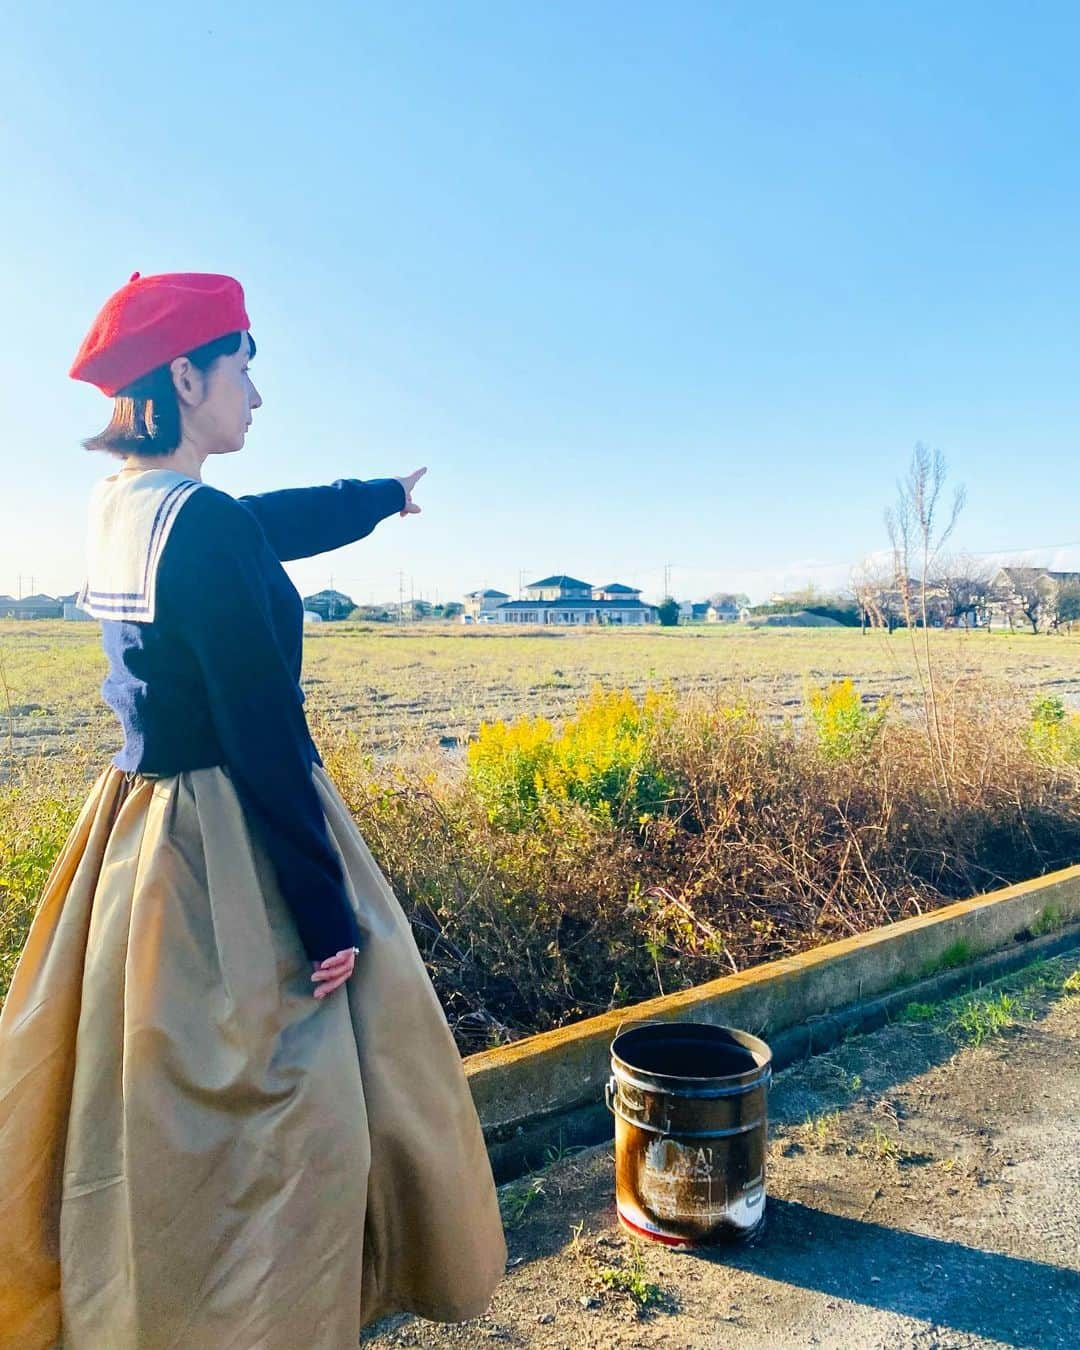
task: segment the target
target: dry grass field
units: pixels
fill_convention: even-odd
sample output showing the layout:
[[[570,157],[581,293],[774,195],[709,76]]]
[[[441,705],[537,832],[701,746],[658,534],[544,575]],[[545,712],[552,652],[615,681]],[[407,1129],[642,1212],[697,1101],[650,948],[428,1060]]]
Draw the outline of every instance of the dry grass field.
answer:
[[[461,1047],[468,1050],[673,990],[1080,860],[1080,641],[1066,636],[930,633],[934,697],[910,636],[835,630],[696,629],[560,633],[335,625],[308,630],[305,673],[312,727],[330,773],[405,907]],[[105,670],[95,626],[0,624],[0,999],[51,865],[94,776],[118,746],[117,730],[97,691]]]
[[[406,746],[456,746],[473,735],[482,721],[529,715],[566,717],[595,684],[640,694],[647,688],[669,686],[677,692],[748,692],[775,716],[800,715],[807,684],[850,678],[868,701],[889,695],[901,702],[917,693],[910,637],[852,630],[751,629],[718,627],[560,633],[537,631],[511,634],[446,625],[397,628],[336,624],[307,630],[304,680],[313,727],[355,731],[362,745],[381,754]],[[88,771],[117,749],[117,731],[97,692],[105,669],[96,625],[0,622],[0,765],[31,754],[61,755],[77,743],[86,751]],[[1068,707],[1080,708],[1080,637],[934,632],[930,640],[946,687],[978,677],[1019,692],[1056,693]]]

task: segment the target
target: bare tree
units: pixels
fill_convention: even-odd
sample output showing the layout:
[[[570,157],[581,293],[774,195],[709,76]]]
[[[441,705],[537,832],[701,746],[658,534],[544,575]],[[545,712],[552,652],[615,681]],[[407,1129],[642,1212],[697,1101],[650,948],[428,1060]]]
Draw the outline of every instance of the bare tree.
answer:
[[[1068,581],[1059,586],[1057,590],[1053,626],[1056,632],[1063,628],[1071,632],[1074,624],[1080,620],[1080,584],[1074,581]]]
[[[972,618],[977,625],[986,615],[994,595],[993,584],[995,569],[984,561],[962,553],[940,558],[930,578],[931,593],[940,609],[945,624],[970,627]]]
[[[1011,625],[1027,623],[1034,634],[1051,625],[1055,617],[1054,588],[1044,569],[1022,564],[1002,567],[998,595]]]
[[[898,625],[902,617],[899,606],[899,597],[890,565],[869,558],[852,571],[851,586],[855,603],[859,611],[864,631],[867,627],[885,629],[891,634]]]
[[[948,511],[942,499],[947,468],[943,454],[920,443],[915,448],[906,477],[898,482],[897,503],[884,514],[893,553],[894,566],[922,693],[928,735],[935,754],[943,794],[951,801],[950,780],[940,718],[929,631],[928,589],[931,575],[936,569],[966,501],[963,487],[956,488]],[[921,647],[916,637],[915,626],[920,619],[923,631]],[[918,583],[913,596],[912,580]]]

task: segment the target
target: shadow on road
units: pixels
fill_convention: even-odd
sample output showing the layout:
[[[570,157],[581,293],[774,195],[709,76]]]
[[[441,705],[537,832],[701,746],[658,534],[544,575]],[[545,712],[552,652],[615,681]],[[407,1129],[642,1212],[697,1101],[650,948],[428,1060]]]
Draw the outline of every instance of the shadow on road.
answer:
[[[1030,1350],[1060,1350],[1071,1343],[1080,1319],[1080,1274],[1064,1268],[987,1251],[821,1211],[796,1202],[769,1199],[767,1230],[757,1246],[700,1250],[695,1259],[742,1269],[782,1282]]]

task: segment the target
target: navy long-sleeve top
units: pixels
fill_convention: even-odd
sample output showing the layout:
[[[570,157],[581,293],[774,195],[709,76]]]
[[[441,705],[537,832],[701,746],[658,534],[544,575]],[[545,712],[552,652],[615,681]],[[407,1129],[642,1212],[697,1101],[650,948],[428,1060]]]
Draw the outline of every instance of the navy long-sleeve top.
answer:
[[[203,484],[184,504],[167,539],[158,572],[154,622],[103,621],[103,643],[110,669],[101,691],[121,722],[125,745],[112,761],[122,770],[160,777],[211,766],[226,766],[249,822],[269,854],[307,955],[317,961],[361,942],[312,778],[312,766],[321,762],[307,727],[300,684],[303,619],[302,600],[280,563],[335,549],[368,535],[379,521],[404,507],[405,491],[398,479],[339,480],[329,486],[286,490],[237,498]]]

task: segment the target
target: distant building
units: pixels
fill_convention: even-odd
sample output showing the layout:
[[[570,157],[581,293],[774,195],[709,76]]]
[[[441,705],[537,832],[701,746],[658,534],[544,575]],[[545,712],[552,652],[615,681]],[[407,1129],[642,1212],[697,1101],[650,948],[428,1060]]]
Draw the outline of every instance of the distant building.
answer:
[[[608,584],[610,585],[592,588],[592,598],[598,600],[623,601],[640,597],[640,590],[617,583]]]
[[[563,575],[545,577],[524,588],[525,599],[498,602],[490,614],[499,624],[540,625],[597,625],[630,626],[657,622],[656,607],[642,603],[639,590],[618,583],[596,588],[586,581]]]
[[[546,601],[593,600],[593,587],[588,583],[562,574],[545,578],[525,587],[525,599],[532,601]]]
[[[707,622],[714,623],[731,623],[738,622],[746,617],[746,607],[739,604],[735,597],[726,597],[722,601],[707,604],[705,617]]]
[[[473,591],[465,596],[464,615],[473,621],[478,621],[481,617],[493,616],[499,605],[510,599],[509,595],[499,590],[491,589]]]
[[[1044,590],[1049,594],[1054,594],[1063,586],[1080,584],[1080,572],[1053,571],[1042,567],[1018,566],[1001,568],[992,580],[991,587],[993,591],[1004,598],[1023,592],[1034,587]]]
[[[1000,568],[992,580],[990,614],[992,619],[1009,625],[1030,626],[1036,631],[1040,628],[1056,627],[1063,611],[1058,607],[1067,588],[1075,592],[1080,586],[1080,573],[1051,570],[1043,567],[1016,566]]]
[[[331,588],[303,598],[303,605],[305,610],[316,614],[325,621],[334,621],[347,618],[356,607],[354,601],[347,595]]]
[[[62,619],[64,614],[64,605],[62,601],[44,594],[38,594],[12,601],[8,596],[0,613],[0,617],[6,617],[29,620]]]

